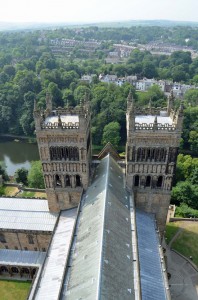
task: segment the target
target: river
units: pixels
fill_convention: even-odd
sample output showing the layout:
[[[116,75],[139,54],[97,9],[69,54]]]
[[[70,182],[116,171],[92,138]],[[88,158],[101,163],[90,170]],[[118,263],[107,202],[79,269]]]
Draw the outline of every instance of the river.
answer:
[[[26,141],[21,140],[17,142],[12,139],[8,139],[0,138],[0,161],[4,163],[6,166],[6,170],[9,176],[13,176],[16,170],[22,167],[23,167],[29,170],[31,161],[39,160],[39,156],[37,144],[33,144],[25,142]]]

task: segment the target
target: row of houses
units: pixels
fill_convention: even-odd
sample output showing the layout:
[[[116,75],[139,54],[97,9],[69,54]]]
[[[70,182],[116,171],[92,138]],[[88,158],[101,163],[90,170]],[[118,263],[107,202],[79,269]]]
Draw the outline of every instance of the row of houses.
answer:
[[[94,49],[98,48],[101,44],[100,42],[93,40],[86,41],[71,39],[63,39],[65,38],[60,39],[56,38],[57,39],[51,39],[50,41],[50,45],[57,46],[66,46],[71,47],[80,46],[84,46],[86,48],[90,49]]]
[[[175,97],[179,98],[183,98],[184,94],[190,89],[197,88],[195,85],[191,85],[183,84],[166,80],[160,80],[144,78],[142,79],[138,79],[136,75],[122,77],[120,78],[115,75],[106,74],[108,75],[99,74],[98,78],[100,82],[109,83],[107,84],[113,83],[119,86],[121,86],[126,82],[128,82],[135,87],[136,90],[139,91],[146,92],[151,87],[155,85],[159,86],[162,92],[166,93],[170,93],[171,89],[172,90]],[[91,75],[83,75],[80,80],[88,83],[91,83],[94,76],[97,76],[93,74]]]

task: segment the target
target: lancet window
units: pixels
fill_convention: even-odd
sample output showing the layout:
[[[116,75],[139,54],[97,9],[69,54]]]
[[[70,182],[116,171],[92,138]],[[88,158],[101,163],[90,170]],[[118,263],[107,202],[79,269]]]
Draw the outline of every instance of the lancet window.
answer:
[[[137,161],[156,161],[165,162],[166,158],[166,156],[167,150],[164,148],[139,148],[136,150],[137,156]]]
[[[76,147],[52,147],[54,146],[50,147],[50,156],[51,160],[66,160],[75,161],[79,161],[79,149]]]

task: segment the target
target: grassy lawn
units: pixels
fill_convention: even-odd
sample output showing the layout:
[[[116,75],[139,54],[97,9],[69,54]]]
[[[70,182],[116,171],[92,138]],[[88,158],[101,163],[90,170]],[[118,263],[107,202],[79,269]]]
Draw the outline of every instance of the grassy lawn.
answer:
[[[25,191],[21,193],[16,196],[24,198],[22,197],[32,198],[30,197],[35,198],[33,197],[42,198],[46,198],[46,193],[42,192],[35,192],[29,191]]]
[[[185,256],[189,258],[191,256],[193,257],[193,261],[198,267],[198,223],[189,221],[190,222],[178,222],[178,227],[183,228],[183,230],[179,235],[177,239],[173,242],[172,247],[172,248]]]
[[[3,300],[24,300],[26,299],[31,286],[31,282],[26,282],[6,280],[0,280],[0,299]]]
[[[169,244],[169,243],[178,230],[179,228],[178,229],[178,224],[176,221],[175,223],[171,222],[167,224],[166,227],[166,232],[165,236],[166,240],[166,243]]]
[[[18,192],[18,188],[16,187],[7,186],[3,186],[2,188],[1,186],[1,194],[4,195],[9,196],[13,196]]]

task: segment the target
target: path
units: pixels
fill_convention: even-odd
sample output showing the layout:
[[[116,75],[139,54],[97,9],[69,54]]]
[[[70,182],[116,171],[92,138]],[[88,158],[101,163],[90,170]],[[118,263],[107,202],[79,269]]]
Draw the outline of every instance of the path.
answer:
[[[175,235],[173,236],[168,245],[168,246],[171,250],[171,247],[173,243],[178,237],[183,230],[185,229],[183,228],[179,228]]]
[[[172,275],[169,281],[171,297],[172,300],[198,300],[198,273],[188,260],[185,259],[175,252],[170,249],[175,240],[177,239],[184,229],[185,228],[179,228],[175,235],[172,238],[168,245],[163,245],[166,249],[167,263],[167,271]]]
[[[176,253],[174,252],[167,246],[166,249],[167,263],[167,267],[168,271],[171,275],[171,279],[169,281],[170,286],[171,298],[173,300],[197,300],[198,298],[198,273],[189,262]]]

